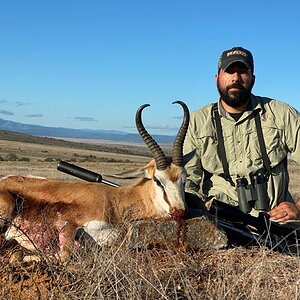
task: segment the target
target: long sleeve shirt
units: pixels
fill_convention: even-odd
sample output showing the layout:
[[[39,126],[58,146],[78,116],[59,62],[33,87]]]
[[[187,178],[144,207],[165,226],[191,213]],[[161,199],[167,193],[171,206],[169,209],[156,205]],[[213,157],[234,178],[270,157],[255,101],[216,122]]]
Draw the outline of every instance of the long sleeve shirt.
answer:
[[[292,202],[293,200],[288,190],[289,179],[286,161],[289,153],[296,162],[300,163],[300,113],[290,106],[280,101],[251,94],[251,104],[237,121],[225,111],[219,101],[218,106],[224,139],[225,150],[229,167],[229,173],[234,183],[238,177],[245,177],[250,183],[250,175],[263,167],[263,161],[254,118],[254,113],[257,109],[261,120],[261,124],[268,157],[270,161],[272,170],[267,185],[267,190],[269,198],[269,208],[276,206],[279,202],[286,201]],[[224,171],[217,149],[218,140],[212,113],[212,103],[192,113],[188,131],[184,145],[184,155],[195,151],[192,158],[185,166],[188,174],[186,186],[186,191],[198,195],[204,200],[213,197],[233,205],[238,206],[238,200],[236,187],[229,184],[222,175]]]

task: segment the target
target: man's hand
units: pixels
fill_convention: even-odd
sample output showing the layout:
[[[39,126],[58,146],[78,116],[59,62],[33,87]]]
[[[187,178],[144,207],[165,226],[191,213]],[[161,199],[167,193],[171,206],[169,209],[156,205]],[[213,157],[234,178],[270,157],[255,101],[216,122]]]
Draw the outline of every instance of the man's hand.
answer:
[[[268,212],[271,221],[275,221],[278,222],[283,223],[289,220],[300,220],[300,198],[295,205],[295,203],[286,202],[282,202],[277,206]]]

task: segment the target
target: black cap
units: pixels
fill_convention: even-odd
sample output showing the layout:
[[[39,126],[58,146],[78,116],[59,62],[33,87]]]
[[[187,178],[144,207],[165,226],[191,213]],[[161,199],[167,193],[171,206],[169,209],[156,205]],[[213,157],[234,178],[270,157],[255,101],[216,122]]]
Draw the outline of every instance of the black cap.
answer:
[[[232,49],[226,50],[223,52],[219,60],[218,65],[218,70],[222,69],[225,70],[230,65],[235,62],[241,62],[245,64],[251,72],[253,75],[254,71],[254,64],[253,57],[250,51],[241,47],[233,47]]]

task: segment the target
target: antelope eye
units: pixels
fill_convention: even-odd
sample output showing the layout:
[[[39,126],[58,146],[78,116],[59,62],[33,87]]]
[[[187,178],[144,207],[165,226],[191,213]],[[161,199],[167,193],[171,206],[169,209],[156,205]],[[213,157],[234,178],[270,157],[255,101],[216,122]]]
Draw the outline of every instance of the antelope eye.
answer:
[[[161,188],[163,188],[163,186],[161,182],[155,177],[154,176],[154,180],[157,185]]]

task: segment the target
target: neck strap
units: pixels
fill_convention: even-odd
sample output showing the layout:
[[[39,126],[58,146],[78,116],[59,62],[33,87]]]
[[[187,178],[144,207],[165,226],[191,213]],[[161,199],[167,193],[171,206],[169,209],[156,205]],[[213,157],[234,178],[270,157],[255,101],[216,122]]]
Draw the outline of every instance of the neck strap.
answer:
[[[217,145],[217,149],[219,157],[220,157],[223,169],[223,176],[232,186],[236,186],[235,185],[230,175],[229,171],[229,167],[227,159],[226,154],[222,129],[221,121],[220,116],[218,111],[218,107],[217,103],[215,103],[212,108],[213,115],[214,117],[218,143]]]
[[[218,143],[217,145],[217,149],[219,157],[220,157],[223,169],[223,176],[232,186],[236,186],[232,179],[229,172],[229,165],[227,160],[224,142],[221,120],[218,110],[218,105],[219,104],[215,103],[212,108],[212,112],[215,123],[216,130]],[[258,110],[254,112],[254,116],[257,133],[258,137],[258,141],[260,146],[263,163],[264,167],[268,174],[272,173],[271,172],[270,160],[267,154],[265,143],[263,136],[259,111]]]
[[[264,167],[267,172],[268,175],[270,175],[271,171],[270,161],[268,156],[267,153],[264,139],[261,125],[261,120],[260,115],[258,110],[257,110],[254,117],[255,119],[256,128],[258,137],[258,141],[260,146],[263,163]]]

